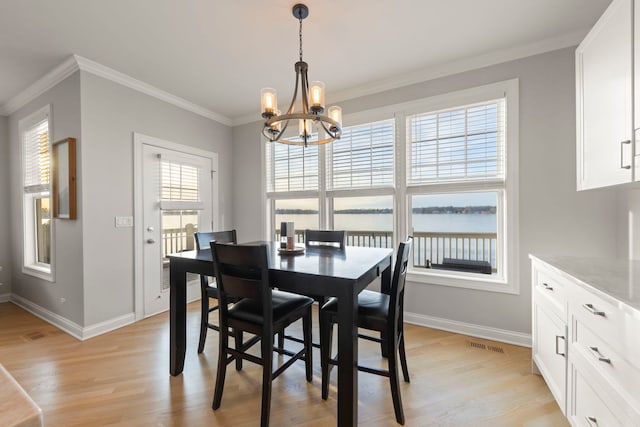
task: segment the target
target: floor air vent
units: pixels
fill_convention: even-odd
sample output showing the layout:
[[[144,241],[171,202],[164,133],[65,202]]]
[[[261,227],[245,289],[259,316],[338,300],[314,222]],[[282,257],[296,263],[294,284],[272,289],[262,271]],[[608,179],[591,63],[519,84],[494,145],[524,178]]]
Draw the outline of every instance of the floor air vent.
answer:
[[[497,353],[505,354],[505,352],[503,348],[499,346],[491,345],[487,345],[483,343],[472,341],[467,341],[469,347],[477,349],[485,350]]]

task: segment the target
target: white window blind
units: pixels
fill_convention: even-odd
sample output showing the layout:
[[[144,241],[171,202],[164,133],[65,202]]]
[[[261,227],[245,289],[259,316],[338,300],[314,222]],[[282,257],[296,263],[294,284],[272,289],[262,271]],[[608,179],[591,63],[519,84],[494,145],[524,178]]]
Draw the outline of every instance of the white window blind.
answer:
[[[24,132],[23,140],[24,160],[24,188],[26,193],[39,193],[49,191],[50,177],[50,162],[49,139],[48,118],[46,117],[38,122]]]
[[[171,160],[161,160],[160,165],[160,206],[162,210],[199,210],[204,208],[200,195],[200,182],[202,170],[199,167]]]
[[[505,99],[499,99],[486,102],[439,111],[417,114],[407,117],[408,147],[407,153],[409,160],[408,185],[415,185],[447,182],[497,180],[504,180],[505,172]]]
[[[161,193],[160,197],[162,201],[199,201],[199,170],[197,167],[176,162],[163,160],[161,163]]]
[[[394,119],[344,128],[340,139],[335,141],[330,144],[327,169],[328,173],[328,189],[342,189],[388,187],[394,187]]]
[[[266,147],[267,192],[280,192],[314,190],[318,190],[319,185],[318,156],[318,146],[310,146],[306,147],[290,145],[272,142],[267,142]]]

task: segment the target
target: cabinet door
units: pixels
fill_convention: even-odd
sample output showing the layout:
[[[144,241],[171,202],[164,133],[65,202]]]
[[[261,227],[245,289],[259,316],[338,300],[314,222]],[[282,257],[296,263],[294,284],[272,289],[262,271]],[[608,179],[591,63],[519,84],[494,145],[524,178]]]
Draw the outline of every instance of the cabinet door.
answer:
[[[632,180],[632,118],[632,21],[632,0],[614,0],[607,10],[579,46],[576,52],[577,134],[577,174],[578,190],[608,186],[628,182]]]
[[[551,312],[542,304],[534,302],[533,307],[533,341],[532,356],[534,362],[544,378],[548,386],[555,398],[564,415],[566,413],[566,385],[567,373],[566,354],[567,350],[566,339],[566,326],[556,315]]]

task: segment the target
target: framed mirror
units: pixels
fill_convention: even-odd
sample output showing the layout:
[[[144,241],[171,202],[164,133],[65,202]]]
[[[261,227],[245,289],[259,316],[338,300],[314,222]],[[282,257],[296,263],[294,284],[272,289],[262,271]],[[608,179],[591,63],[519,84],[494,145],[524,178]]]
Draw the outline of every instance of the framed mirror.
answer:
[[[77,212],[76,207],[76,142],[75,138],[67,138],[52,144],[52,184],[53,206],[53,217],[63,219],[76,219]]]

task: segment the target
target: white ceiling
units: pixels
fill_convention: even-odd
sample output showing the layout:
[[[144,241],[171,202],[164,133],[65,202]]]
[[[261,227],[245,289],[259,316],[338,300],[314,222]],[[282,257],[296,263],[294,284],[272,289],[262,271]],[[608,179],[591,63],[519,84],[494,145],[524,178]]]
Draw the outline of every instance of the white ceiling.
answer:
[[[71,55],[76,54],[121,72],[240,123],[251,118],[258,119],[260,87],[270,86],[277,89],[282,105],[290,100],[295,76],[293,66],[298,57],[298,22],[290,13],[295,0],[0,0],[0,108]],[[335,101],[417,81],[451,70],[458,70],[510,58],[577,44],[612,0],[306,0],[311,15],[303,22],[304,60],[309,62],[309,80],[323,80],[326,84],[328,101]]]

